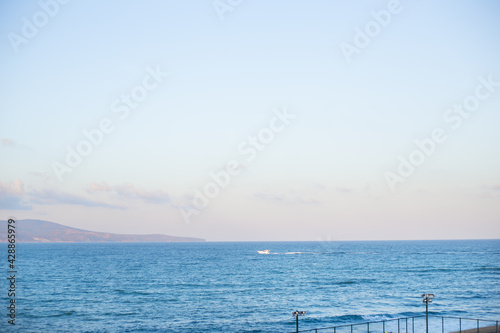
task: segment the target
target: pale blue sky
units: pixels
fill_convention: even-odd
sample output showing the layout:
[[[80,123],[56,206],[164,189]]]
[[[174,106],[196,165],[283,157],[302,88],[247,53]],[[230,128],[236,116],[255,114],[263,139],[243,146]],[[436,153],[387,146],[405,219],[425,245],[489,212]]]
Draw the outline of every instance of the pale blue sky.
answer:
[[[348,62],[339,47],[343,43],[354,44],[355,32],[375,20],[370,13],[388,9],[390,1],[243,1],[220,19],[211,1],[75,1],[59,5],[56,13],[25,43],[12,47],[12,34],[23,36],[24,17],[31,23],[47,1],[0,2],[0,92],[0,157],[0,213],[5,217],[38,218],[96,231],[128,233],[157,233],[202,237],[211,240],[254,240],[500,238],[500,86],[496,87],[456,130],[443,118],[449,108],[473,95],[481,77],[500,83],[500,6],[497,1],[399,1],[400,12]],[[187,223],[178,208],[192,206],[193,192],[211,181],[209,172],[219,170],[232,159],[243,164],[241,173]],[[111,119],[115,127],[72,173],[58,180],[52,166],[54,162],[64,163],[67,145],[75,149],[84,138],[82,131],[98,127],[103,118]],[[441,128],[448,138],[392,192],[384,173],[397,173],[400,155],[406,158],[417,148],[414,141],[429,138],[434,128]],[[285,108],[296,117],[250,163],[238,151],[238,146],[270,124],[274,110]],[[169,73],[124,120],[112,109],[113,102],[142,83],[150,68]]]

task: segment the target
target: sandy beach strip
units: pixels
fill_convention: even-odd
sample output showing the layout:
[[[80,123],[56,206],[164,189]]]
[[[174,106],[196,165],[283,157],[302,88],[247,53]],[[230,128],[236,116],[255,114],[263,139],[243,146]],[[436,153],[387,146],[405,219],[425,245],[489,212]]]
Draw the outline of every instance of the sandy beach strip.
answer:
[[[479,332],[482,333],[496,333],[497,331],[497,326],[495,325],[492,326],[482,327],[479,328]],[[473,328],[475,329],[470,329],[460,331],[463,333],[473,333],[478,332],[477,328]],[[497,332],[500,332],[500,324],[498,328],[499,331]],[[452,332],[455,333],[459,333],[459,331],[455,331],[457,332]]]

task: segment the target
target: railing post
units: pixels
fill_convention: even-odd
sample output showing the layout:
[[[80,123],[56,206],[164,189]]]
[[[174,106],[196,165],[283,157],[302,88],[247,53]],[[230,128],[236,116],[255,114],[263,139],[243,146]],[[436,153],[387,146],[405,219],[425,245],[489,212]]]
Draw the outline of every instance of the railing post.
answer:
[[[400,333],[400,321],[398,317],[398,333]]]
[[[367,333],[369,333],[369,322],[367,322]]]
[[[498,321],[496,321],[496,333],[498,333]]]
[[[406,324],[405,325],[405,333],[408,333],[408,319],[406,316],[405,320]]]
[[[350,327],[351,333],[353,333],[353,327],[352,323]]]
[[[385,333],[385,319],[383,322],[383,333]]]
[[[477,333],[479,333],[479,319],[477,319]]]
[[[414,333],[414,317],[412,317],[412,333]]]
[[[336,327],[334,327],[334,333],[336,333]]]
[[[425,302],[426,306],[426,333],[429,333],[428,328],[428,302],[429,301]]]
[[[459,318],[459,332],[461,333],[462,331],[461,326],[462,328],[461,322],[461,318]]]
[[[442,333],[444,333],[444,317],[442,317]]]

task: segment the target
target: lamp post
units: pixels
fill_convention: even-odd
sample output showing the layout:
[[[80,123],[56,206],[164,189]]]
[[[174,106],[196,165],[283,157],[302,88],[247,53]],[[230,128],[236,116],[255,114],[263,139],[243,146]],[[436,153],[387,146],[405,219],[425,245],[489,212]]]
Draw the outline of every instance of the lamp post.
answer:
[[[296,332],[298,333],[299,331],[299,320],[298,322],[299,316],[304,316],[306,311],[297,311],[299,310],[295,311],[291,314],[296,318]]]
[[[423,303],[427,304],[426,305],[426,333],[428,333],[428,304],[431,303],[432,303],[432,298],[434,298],[434,294],[422,294],[421,296],[423,299]]]

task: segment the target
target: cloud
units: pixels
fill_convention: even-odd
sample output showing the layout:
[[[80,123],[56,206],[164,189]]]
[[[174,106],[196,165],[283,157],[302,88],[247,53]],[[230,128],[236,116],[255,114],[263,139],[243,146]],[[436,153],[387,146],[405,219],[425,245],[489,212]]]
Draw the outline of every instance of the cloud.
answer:
[[[108,183],[103,182],[99,184],[95,182],[90,185],[89,189],[87,189],[87,192],[94,192],[92,191],[101,192],[107,192],[112,191],[112,187],[107,184]]]
[[[32,191],[29,195],[32,202],[36,204],[48,205],[63,204],[76,205],[90,207],[100,207],[116,209],[122,209],[125,207],[118,206],[99,201],[91,200],[84,197],[65,192],[55,190],[51,189],[43,189],[41,190],[36,190]]]
[[[493,185],[492,184],[491,189],[495,190],[500,191],[500,184],[495,184],[497,185]]]
[[[16,181],[5,182],[1,182],[0,180],[0,193],[12,195],[21,195],[25,194],[24,185],[21,180],[14,180]]]
[[[480,197],[485,198],[495,198],[500,197],[500,184],[487,184],[489,185],[484,184],[480,186],[481,191],[479,194]]]
[[[30,204],[25,202],[23,198],[12,196],[4,196],[0,195],[0,209],[7,210],[30,210],[33,208]]]
[[[255,193],[254,196],[258,198],[266,201],[279,202],[289,204],[320,204],[320,201],[319,201],[315,199],[304,199],[302,196],[290,194],[274,194],[266,193],[258,192],[260,193]]]
[[[312,186],[319,189],[323,190],[327,190],[327,187],[325,185],[317,183],[312,183]]]
[[[32,206],[25,199],[25,193],[24,185],[21,180],[14,180],[16,181],[4,182],[0,182],[0,209],[13,210],[31,210]]]
[[[13,147],[17,146],[17,143],[12,140],[6,138],[2,138],[1,142],[2,146],[9,147]]]
[[[126,182],[125,184],[113,187],[118,195],[123,197],[140,199],[146,202],[155,204],[170,203],[171,199],[167,193],[160,191],[147,191],[135,188],[132,184]]]
[[[11,210],[29,210],[33,209],[33,205],[71,205],[87,207],[99,207],[115,209],[125,209],[126,206],[113,204],[101,200],[97,200],[83,196],[49,188],[26,190],[22,180],[16,180],[7,182],[0,182],[0,209]],[[122,199],[137,199],[150,204],[168,204],[172,205],[172,201],[169,195],[162,191],[148,191],[140,189],[129,183],[124,183],[123,185],[111,186],[104,182],[100,183],[92,183],[86,193],[107,192],[113,192],[118,197]],[[46,173],[32,172],[30,174],[36,177],[47,177]]]
[[[137,188],[133,185],[129,183],[125,183],[121,185],[111,186],[104,182],[100,183],[93,182],[87,190],[88,193],[97,192],[113,192],[119,197],[123,199],[138,199],[151,204],[160,204],[171,203],[171,197],[165,192],[157,190],[153,191],[149,191]]]
[[[256,197],[264,200],[271,201],[285,201],[285,197],[282,195],[277,195],[266,193],[262,193],[260,192],[253,195]]]
[[[354,190],[344,187],[338,187],[337,186],[336,191],[344,194],[346,194],[350,193]]]
[[[20,180],[14,180],[16,181],[4,182],[0,182],[0,209],[11,210],[31,210],[34,204],[45,205],[55,205],[60,204],[75,205],[89,207],[102,207],[116,209],[125,209],[122,206],[114,205],[99,201],[88,199],[82,196],[72,194],[65,192],[52,189],[31,190],[29,191],[25,190],[24,183]]]

